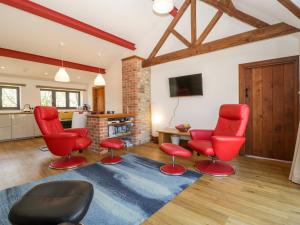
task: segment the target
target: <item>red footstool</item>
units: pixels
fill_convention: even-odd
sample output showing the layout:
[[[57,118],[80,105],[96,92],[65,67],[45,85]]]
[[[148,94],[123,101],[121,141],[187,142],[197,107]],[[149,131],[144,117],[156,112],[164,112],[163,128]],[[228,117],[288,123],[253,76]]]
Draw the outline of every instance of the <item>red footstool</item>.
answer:
[[[122,158],[118,156],[114,156],[114,150],[121,150],[125,149],[125,145],[123,141],[119,139],[115,138],[110,138],[112,139],[106,139],[101,142],[100,145],[103,148],[108,148],[109,153],[110,155],[102,159],[101,162],[104,164],[115,164],[119,163],[123,160]]]
[[[167,154],[172,156],[172,164],[168,164],[160,167],[160,171],[165,174],[172,175],[181,175],[185,173],[186,172],[186,168],[184,166],[177,164],[175,164],[175,156],[187,158],[192,156],[192,152],[180,146],[174,144],[168,143],[164,143],[160,145],[160,149]]]

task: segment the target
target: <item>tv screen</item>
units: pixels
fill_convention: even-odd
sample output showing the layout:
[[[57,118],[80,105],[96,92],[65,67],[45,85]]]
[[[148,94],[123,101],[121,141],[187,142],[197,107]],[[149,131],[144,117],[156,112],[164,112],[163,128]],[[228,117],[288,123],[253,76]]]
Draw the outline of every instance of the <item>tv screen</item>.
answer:
[[[202,82],[202,73],[198,74],[183,76],[169,78],[170,97],[185,96],[203,95]]]

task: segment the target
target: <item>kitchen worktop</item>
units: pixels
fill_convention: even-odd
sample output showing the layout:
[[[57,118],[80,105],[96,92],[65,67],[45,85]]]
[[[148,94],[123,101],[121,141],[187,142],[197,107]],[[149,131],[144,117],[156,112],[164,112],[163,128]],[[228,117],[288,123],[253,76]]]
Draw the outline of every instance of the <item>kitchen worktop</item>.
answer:
[[[25,112],[22,111],[18,112],[0,112],[0,115],[5,115],[18,114],[33,114],[33,112]]]
[[[87,116],[90,118],[102,118],[111,119],[118,118],[131,117],[135,117],[135,114],[125,113],[119,113],[117,114],[91,114]]]
[[[1,113],[0,111],[0,115],[4,115],[19,114],[31,114],[35,113],[33,111],[29,112],[17,111],[9,112],[11,111],[2,111]],[[77,110],[76,111],[74,110],[67,111],[59,110],[59,113],[67,113],[72,112],[70,113],[77,112],[82,112]]]

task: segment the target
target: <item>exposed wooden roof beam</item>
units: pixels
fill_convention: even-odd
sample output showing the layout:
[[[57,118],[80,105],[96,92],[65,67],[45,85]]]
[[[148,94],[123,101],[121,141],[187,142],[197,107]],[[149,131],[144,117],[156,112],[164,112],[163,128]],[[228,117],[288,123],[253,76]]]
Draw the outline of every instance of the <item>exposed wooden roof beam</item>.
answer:
[[[280,3],[292,13],[300,19],[300,8],[290,0],[276,0]]]
[[[217,12],[210,22],[199,37],[196,42],[196,45],[198,45],[202,43],[206,38],[210,32],[214,27],[219,20],[223,14],[224,13],[220,10],[217,11]]]
[[[269,24],[258,19],[235,8],[231,0],[219,0],[221,1],[213,0],[200,0],[222,11],[230,16],[235,18],[254,27],[259,28],[265,27],[269,25]]]
[[[0,56],[18,59],[46,64],[51,65],[57,66],[61,66],[62,64],[62,60],[33,54],[14,50],[2,48],[0,48]],[[91,66],[86,65],[68,61],[63,61],[64,68],[65,67],[80,70],[89,72],[100,73],[105,74],[105,69],[97,67]]]
[[[191,0],[191,41],[192,45],[195,45],[197,38],[197,26],[196,19],[197,21],[196,14],[197,16],[196,11],[196,0]]]
[[[159,41],[151,53],[149,57],[150,58],[151,58],[155,57],[158,52],[169,36],[171,32],[174,28],[186,10],[190,4],[191,0],[185,0],[185,1],[182,6],[178,11],[176,15]]]
[[[28,0],[0,0],[0,3],[2,3],[10,6],[27,12],[41,17],[52,21],[69,27],[85,33],[107,41],[129,49],[131,50],[135,50],[135,44],[126,40],[90,25],[75,19],[53,10]]]
[[[191,43],[184,37],[174,29],[170,32],[175,36],[175,37],[179,39],[182,43],[188,47],[192,46],[191,45]]]
[[[287,24],[283,23],[277,23],[279,24],[270,25],[266,27],[258,28],[254,30],[231,36],[217,40],[206,43],[193,47],[188,48],[170,53],[158,56],[154,58],[145,60],[143,63],[143,67],[146,67],[185,58],[198,55],[215,51],[227,48],[245,44],[258,41],[276,37],[285,35],[297,32],[299,32],[300,30]]]

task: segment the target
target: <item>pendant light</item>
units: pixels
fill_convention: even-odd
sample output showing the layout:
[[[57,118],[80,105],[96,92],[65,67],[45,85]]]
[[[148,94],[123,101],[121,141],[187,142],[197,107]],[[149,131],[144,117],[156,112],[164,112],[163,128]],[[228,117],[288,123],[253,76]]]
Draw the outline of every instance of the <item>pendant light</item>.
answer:
[[[99,73],[99,75],[98,73],[94,81],[94,85],[99,86],[105,86],[106,84],[106,83],[102,75],[102,74]]]
[[[59,68],[59,69],[55,76],[55,81],[62,82],[70,82],[70,78],[64,67],[63,67]]]
[[[62,66],[59,69],[55,76],[54,80],[60,82],[70,82],[70,78],[65,68],[64,68],[62,56],[62,52],[61,48],[65,45],[64,44],[62,41],[60,44],[61,49],[60,47],[60,50]]]
[[[94,85],[97,86],[105,86],[106,84],[105,80],[102,75],[100,71],[100,66],[99,68],[99,72],[96,77],[94,81]],[[98,56],[101,57],[101,53],[98,53]]]
[[[169,13],[173,10],[174,6],[174,4],[173,0],[154,0],[153,4],[153,8],[154,12],[158,13],[159,14],[165,14]]]

